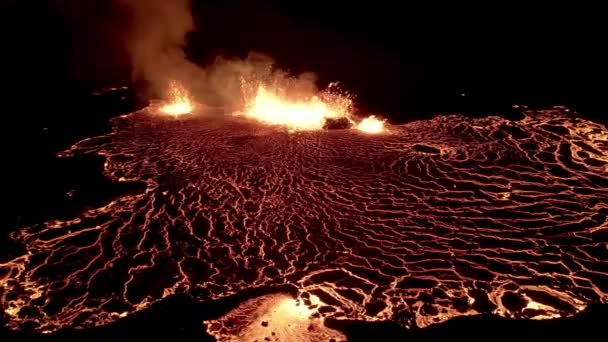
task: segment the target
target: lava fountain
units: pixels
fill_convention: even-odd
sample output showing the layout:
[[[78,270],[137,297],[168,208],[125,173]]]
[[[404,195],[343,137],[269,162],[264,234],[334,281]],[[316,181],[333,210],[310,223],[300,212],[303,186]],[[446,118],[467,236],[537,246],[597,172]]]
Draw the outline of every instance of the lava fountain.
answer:
[[[159,109],[161,113],[169,115],[176,117],[187,114],[191,113],[193,109],[193,105],[188,92],[181,84],[175,81],[170,81],[167,92],[169,99],[168,103],[162,105]]]
[[[361,131],[366,133],[375,134],[380,133],[385,131],[384,125],[385,121],[378,118],[372,115],[362,120],[357,126],[357,129]]]
[[[288,86],[271,86],[259,84],[251,96],[245,95],[245,109],[240,114],[266,124],[286,126],[289,131],[314,130],[323,128],[327,119],[350,118],[352,110],[352,98],[347,94],[341,94],[331,87],[316,94],[309,94]]]

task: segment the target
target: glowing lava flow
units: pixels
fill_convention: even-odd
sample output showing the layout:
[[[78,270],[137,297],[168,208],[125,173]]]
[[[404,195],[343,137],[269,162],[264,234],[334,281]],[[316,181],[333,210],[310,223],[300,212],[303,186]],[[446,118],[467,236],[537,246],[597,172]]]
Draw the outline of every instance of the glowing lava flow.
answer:
[[[193,106],[188,93],[186,89],[182,85],[175,81],[171,81],[168,88],[169,102],[158,109],[162,112],[162,113],[176,117],[187,114],[191,113],[193,109]]]
[[[320,329],[324,319],[392,320],[406,327],[422,327],[459,316],[486,313],[506,317],[540,319],[573,315],[591,303],[608,302],[608,130],[602,125],[584,119],[562,109],[525,112],[522,119],[513,121],[494,116],[476,119],[452,114],[390,127],[390,134],[379,134],[368,140],[355,130],[317,131],[294,134],[231,116],[193,116],[191,120],[166,120],[146,110],[112,119],[112,133],[84,140],[59,155],[63,157],[97,155],[105,157],[104,174],[112,180],[136,180],[146,188],[122,194],[104,206],[89,208],[69,219],[51,220],[15,231],[10,238],[23,245],[23,255],[0,263],[0,318],[9,328],[42,331],[107,324],[144,308],[172,294],[183,293],[205,302],[254,289],[290,285],[302,301],[315,296],[322,301],[303,308],[296,298],[259,297],[208,323],[208,332],[228,340],[279,336],[293,342],[293,336],[332,336],[336,333]]]
[[[375,117],[376,116],[372,115],[364,119],[357,125],[357,129],[363,132],[374,134],[383,132],[385,130],[384,125],[384,121]]]
[[[268,124],[286,126],[290,131],[303,130],[310,130],[321,129],[325,124],[327,119],[332,119],[344,117],[348,117],[350,109],[351,103],[350,99],[345,96],[336,95],[323,98],[321,94],[302,98],[290,98],[284,91],[276,90],[270,90],[261,84],[254,96],[246,102],[246,110],[241,114]]]

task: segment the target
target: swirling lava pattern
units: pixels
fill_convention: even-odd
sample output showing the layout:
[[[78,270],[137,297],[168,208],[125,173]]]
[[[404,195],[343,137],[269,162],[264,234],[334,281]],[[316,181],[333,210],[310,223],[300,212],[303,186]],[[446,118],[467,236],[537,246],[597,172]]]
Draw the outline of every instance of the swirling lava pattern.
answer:
[[[53,221],[23,229],[12,236],[26,246],[27,254],[1,265],[2,304],[10,326],[49,331],[68,326],[83,327],[111,322],[175,292],[191,293],[202,299],[220,298],[248,288],[289,283],[300,289],[302,301],[313,296],[323,303],[316,308],[315,316],[367,320],[391,319],[405,326],[424,326],[453,317],[487,311],[508,317],[545,318],[575,314],[591,302],[605,302],[608,298],[608,131],[602,126],[579,118],[566,110],[527,111],[523,120],[511,121],[496,117],[475,119],[452,115],[387,128],[384,134],[368,135],[352,129],[291,133],[238,118],[209,115],[175,119],[155,116],[145,110],[113,119],[113,133],[79,142],[61,155],[99,154],[106,157],[104,173],[117,181],[143,181],[147,186],[143,193],[125,195],[100,208],[89,209],[70,221]]]

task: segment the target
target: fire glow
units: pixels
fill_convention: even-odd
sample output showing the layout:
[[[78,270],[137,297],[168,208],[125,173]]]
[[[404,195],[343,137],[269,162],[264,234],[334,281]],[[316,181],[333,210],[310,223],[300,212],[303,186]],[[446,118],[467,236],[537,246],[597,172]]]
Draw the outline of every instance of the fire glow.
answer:
[[[315,92],[298,91],[298,87],[288,86],[290,84],[272,85],[255,82],[246,85],[244,93],[244,108],[236,114],[254,119],[264,124],[282,126],[287,128],[290,132],[297,131],[306,131],[323,129],[329,119],[346,119],[358,130],[370,134],[377,134],[385,131],[384,125],[385,121],[373,115],[363,119],[357,123],[353,119],[353,103],[352,98],[349,94],[339,92],[330,85],[326,90]],[[171,81],[168,86],[167,94],[168,100],[161,105],[158,111],[165,115],[177,117],[192,113],[195,106],[187,89],[176,81]]]
[[[384,132],[385,128],[384,129],[384,124],[385,120],[378,119],[378,118],[373,115],[370,116],[364,119],[357,125],[357,129],[363,132],[373,134]]]
[[[295,97],[278,88],[272,90],[263,85],[259,85],[254,95],[250,98],[246,100],[244,116],[252,118],[264,123],[272,125],[280,125],[285,126],[291,131],[320,129],[324,127],[327,119],[348,118],[352,107],[352,101],[348,96],[327,92],[323,92],[317,95]]]
[[[193,105],[187,90],[180,84],[174,80],[169,83],[168,92],[169,102],[161,106],[160,110],[162,113],[176,117],[187,114],[191,113],[193,109]]]

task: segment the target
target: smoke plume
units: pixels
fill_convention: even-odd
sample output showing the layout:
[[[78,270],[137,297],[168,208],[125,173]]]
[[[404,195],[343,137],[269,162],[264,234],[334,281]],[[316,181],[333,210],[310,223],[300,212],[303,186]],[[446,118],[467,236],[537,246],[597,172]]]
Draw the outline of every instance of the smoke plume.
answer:
[[[196,28],[190,10],[190,0],[114,0],[127,10],[130,20],[124,43],[130,57],[134,81],[146,81],[151,87],[151,95],[158,95],[162,93],[171,79],[194,86],[196,80],[205,80],[204,70],[188,60],[184,51],[186,44],[187,34]]]
[[[73,22],[76,30],[86,28],[104,32],[103,36],[115,42],[121,51],[113,51],[117,54],[127,54],[131,72],[131,81],[139,86],[144,95],[151,98],[164,98],[170,81],[176,81],[185,86],[197,101],[209,105],[238,106],[248,88],[242,86],[245,82],[255,88],[256,83],[281,84],[282,88],[289,88],[301,95],[313,94],[317,91],[316,78],[311,72],[292,77],[287,73],[275,68],[272,58],[261,53],[252,52],[244,59],[219,56],[209,65],[201,66],[190,60],[185,52],[189,33],[197,29],[192,14],[190,0],[117,0],[103,1],[93,0],[85,2],[70,0],[56,0],[63,13],[67,13]],[[98,11],[105,11],[109,19],[99,15]]]

